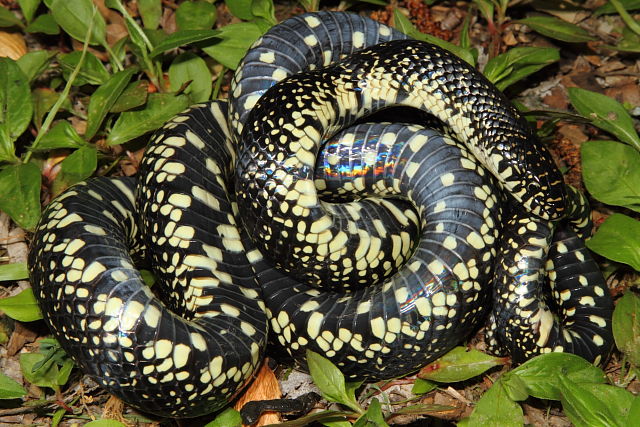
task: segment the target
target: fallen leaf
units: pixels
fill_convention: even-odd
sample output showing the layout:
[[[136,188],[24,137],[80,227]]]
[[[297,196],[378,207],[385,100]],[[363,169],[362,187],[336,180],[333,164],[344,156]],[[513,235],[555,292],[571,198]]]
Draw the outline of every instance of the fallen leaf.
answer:
[[[256,377],[246,390],[234,404],[234,408],[239,411],[248,401],[253,401],[279,399],[282,395],[278,381],[273,372],[268,366],[267,360],[265,361],[259,371]],[[279,413],[264,413],[252,427],[257,427],[283,422]]]
[[[14,60],[17,60],[21,57],[27,52],[27,48],[24,39],[21,34],[17,33],[9,33],[0,31],[0,57],[8,57]]]

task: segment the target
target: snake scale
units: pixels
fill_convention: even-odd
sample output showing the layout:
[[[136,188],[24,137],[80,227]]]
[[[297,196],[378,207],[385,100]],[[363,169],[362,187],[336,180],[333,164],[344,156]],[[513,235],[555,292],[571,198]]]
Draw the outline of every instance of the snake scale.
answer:
[[[48,326],[70,356],[105,389],[144,411],[170,417],[195,417],[224,407],[252,378],[264,355],[268,335],[302,364],[307,348],[321,353],[337,364],[349,379],[377,380],[409,374],[466,339],[491,314],[486,339],[495,351],[508,352],[517,362],[547,351],[573,351],[597,363],[607,356],[612,344],[610,319],[613,306],[600,272],[578,236],[587,236],[590,225],[580,194],[565,186],[552,158],[508,100],[470,66],[437,46],[409,39],[393,29],[358,15],[336,12],[318,12],[291,18],[271,28],[249,51],[234,76],[229,103],[216,101],[194,106],[173,118],[150,139],[138,178],[95,178],[71,187],[47,206],[34,236],[29,258],[32,285]],[[158,281],[151,291],[134,265],[150,265]],[[421,111],[413,121],[398,105]],[[378,110],[378,123],[364,121]],[[541,295],[546,287],[554,299]]]

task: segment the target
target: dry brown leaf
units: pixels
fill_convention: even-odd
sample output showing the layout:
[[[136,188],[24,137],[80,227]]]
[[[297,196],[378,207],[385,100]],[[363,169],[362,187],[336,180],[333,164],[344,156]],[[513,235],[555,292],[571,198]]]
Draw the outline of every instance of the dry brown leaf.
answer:
[[[17,60],[25,54],[27,53],[27,49],[25,41],[21,34],[17,33],[9,33],[0,31],[0,57],[8,57],[14,60]]]
[[[282,395],[278,381],[273,372],[268,366],[266,360],[262,366],[256,377],[249,387],[245,390],[244,394],[238,399],[234,406],[235,410],[240,410],[247,402],[252,401],[280,399]],[[264,413],[254,425],[256,427],[283,422],[279,413]]]

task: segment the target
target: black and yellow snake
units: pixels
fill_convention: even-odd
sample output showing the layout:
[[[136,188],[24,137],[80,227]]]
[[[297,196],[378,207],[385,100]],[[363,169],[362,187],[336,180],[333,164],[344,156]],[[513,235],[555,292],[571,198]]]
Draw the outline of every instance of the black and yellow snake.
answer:
[[[611,301],[599,270],[572,229],[588,230],[587,213],[568,202],[581,197],[566,187],[550,155],[512,105],[479,72],[450,53],[428,43],[411,40],[391,28],[350,13],[320,12],[294,17],[272,28],[252,47],[235,74],[229,102],[217,101],[195,106],[173,118],[150,140],[138,178],[96,178],[72,187],[47,206],[33,240],[29,260],[33,289],[53,334],[80,367],[113,394],[146,411],[169,417],[197,416],[223,407],[250,381],[263,356],[269,332],[282,347],[302,363],[306,349],[316,350],[336,363],[348,377],[373,380],[409,374],[459,344],[485,320],[494,304],[488,342],[495,350],[507,350],[517,362],[546,351],[573,351],[598,363],[611,350]],[[145,286],[134,264],[147,262],[159,280],[152,290]],[[548,268],[554,303],[540,295]],[[376,112],[380,123],[354,123]],[[413,116],[397,106],[423,112]],[[574,225],[558,220],[570,215]],[[423,127],[433,123],[441,132]],[[559,319],[548,308],[557,307]]]

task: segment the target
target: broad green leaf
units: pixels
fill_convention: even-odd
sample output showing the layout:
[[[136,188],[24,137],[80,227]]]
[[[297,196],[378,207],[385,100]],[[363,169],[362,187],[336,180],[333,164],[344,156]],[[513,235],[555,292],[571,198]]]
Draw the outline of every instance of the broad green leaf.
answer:
[[[65,385],[68,381],[70,375],[75,365],[74,361],[68,357],[59,369],[58,375],[56,381],[58,385]]]
[[[11,27],[16,26],[23,27],[24,25],[20,19],[12,12],[5,7],[0,5],[0,27]]]
[[[85,137],[88,141],[95,135],[107,114],[113,106],[118,98],[126,88],[135,72],[136,68],[130,67],[113,75],[101,86],[93,94],[90,99],[87,118],[87,128],[85,133]]]
[[[588,248],[602,256],[617,262],[628,264],[636,270],[640,272],[640,221],[634,219],[623,214],[615,213],[604,221],[592,238],[586,242]]]
[[[497,381],[489,390],[485,392],[477,403],[475,408],[468,420],[466,425],[488,427],[519,427],[523,426],[524,421],[522,409],[519,404],[510,399],[501,381]]]
[[[57,101],[61,94],[47,88],[37,88],[32,91],[32,96],[34,107],[34,115],[33,120],[38,130],[41,128],[43,118],[51,109]],[[63,102],[61,108],[70,112],[72,108],[70,101],[67,97]]]
[[[162,4],[161,0],[137,0],[138,8],[145,28],[150,29],[154,29],[158,28],[162,15]]]
[[[621,206],[640,212],[640,153],[631,146],[615,141],[587,141],[581,147],[581,157],[583,168],[583,179],[587,189],[595,199],[607,204]]]
[[[613,333],[617,348],[636,366],[640,366],[640,297],[631,291],[627,291],[623,297],[617,302],[613,315]]]
[[[118,98],[110,110],[110,112],[115,113],[126,111],[143,105],[146,103],[149,93],[148,91],[149,85],[148,81],[144,80],[131,82]]]
[[[76,150],[61,162],[61,172],[56,179],[57,185],[55,189],[57,194],[61,191],[60,184],[62,184],[64,189],[87,178],[93,174],[97,167],[97,152],[96,148],[88,146],[84,146]]]
[[[604,14],[616,13],[615,7],[609,2],[607,2],[595,10],[594,14],[597,16]],[[620,0],[620,1],[626,10],[629,11],[640,9],[640,0]]]
[[[578,426],[609,427],[624,427],[620,420],[616,420],[608,407],[608,403],[601,400],[584,387],[571,381],[564,377],[559,377],[559,387],[561,394],[560,399],[562,403],[564,412],[574,425]]]
[[[608,384],[580,384],[581,388],[598,397],[598,400],[606,403],[610,411],[616,420],[624,420],[627,416],[633,403],[635,397],[631,392],[621,387]]]
[[[365,413],[360,416],[353,425],[353,427],[389,427],[387,423],[385,422],[384,417],[380,403],[376,398],[373,398],[370,403]]]
[[[15,155],[15,150],[14,141],[9,136],[8,124],[4,123],[0,123],[0,163],[4,161],[11,162],[16,162],[19,160]]]
[[[84,60],[78,74],[73,82],[73,86],[81,86],[86,84],[97,85],[103,85],[109,78],[111,76],[101,61],[94,55],[87,51]],[[60,56],[60,65],[62,66],[64,79],[68,80],[74,69],[78,66],[82,54],[79,50],[65,55]]]
[[[18,5],[19,3],[22,13],[28,23],[32,21],[36,11],[42,0],[18,0]]]
[[[235,70],[244,56],[249,47],[262,35],[262,31],[257,24],[248,22],[242,22],[228,25],[220,29],[216,38],[202,46],[203,51],[220,63],[230,69]]]
[[[58,366],[52,361],[54,360],[45,361],[46,356],[41,353],[22,353],[20,356],[20,363],[22,372],[25,379],[32,384],[42,387],[48,387],[54,389],[58,389],[57,379],[59,372]],[[37,364],[41,364],[45,362],[40,369],[35,369]]]
[[[39,151],[63,148],[79,148],[84,146],[87,144],[68,121],[63,120],[56,123],[41,139],[38,145],[35,149],[35,151]]]
[[[14,281],[28,279],[29,275],[28,269],[26,263],[21,262],[19,263],[13,263],[0,265],[0,281]]]
[[[577,383],[603,383],[607,380],[602,370],[596,367],[579,356],[568,353],[555,353],[555,352],[537,356],[533,358],[511,371],[509,375],[518,375],[522,381],[526,384],[527,390],[531,396],[542,399],[558,400],[560,397],[558,378],[561,376],[566,377]]]
[[[221,32],[220,30],[179,30],[167,37],[153,48],[150,54],[152,58],[168,50],[174,49],[184,45],[211,39],[212,38],[220,36]]]
[[[0,308],[5,314],[13,319],[23,322],[30,322],[42,319],[42,316],[31,288],[27,288],[14,296],[0,299]]]
[[[31,82],[41,75],[46,69],[51,59],[55,56],[55,52],[51,52],[43,50],[33,50],[35,51],[28,52],[17,60],[17,64],[30,82]]]
[[[261,19],[268,23],[267,27],[262,30],[266,31],[270,27],[277,24],[277,21],[275,17],[275,13],[273,0],[253,0],[252,5],[252,14],[256,17]],[[370,2],[373,0],[364,0]]]
[[[633,425],[633,423],[640,419],[640,396],[635,396],[630,406],[626,421],[626,425],[629,426]]]
[[[501,90],[502,90],[521,79],[560,59],[559,50],[555,48],[529,47],[518,47],[507,50],[507,52],[489,60],[482,73]]]
[[[226,0],[225,2],[233,15],[240,19],[245,20],[250,20],[254,18],[252,11],[252,6],[253,0]]]
[[[330,401],[342,404],[358,412],[362,411],[361,410],[352,392],[348,393],[345,382],[345,378],[338,368],[327,359],[312,351],[307,350],[306,358],[310,373],[315,384],[321,391],[324,398]]]
[[[423,379],[417,378],[415,381],[411,391],[415,395],[425,394],[439,387],[436,383]]]
[[[501,381],[509,398],[514,401],[522,401],[526,400],[529,396],[527,385],[523,379],[519,375],[514,375],[509,372],[505,374],[501,377]]]
[[[242,419],[240,413],[236,410],[232,408],[228,408],[216,416],[214,420],[206,424],[204,427],[242,427]]]
[[[545,36],[567,42],[581,43],[596,40],[587,31],[578,26],[554,17],[540,16],[533,16],[515,21],[526,25],[535,31]]]
[[[190,52],[186,52],[176,57],[169,68],[170,89],[176,93],[185,83],[190,82],[189,86],[186,88],[185,93],[189,95],[192,101],[196,103],[207,101],[211,95],[212,87],[212,76],[204,60],[198,56]]]
[[[422,33],[418,31],[408,18],[407,18],[396,8],[393,13],[394,21],[394,27],[400,31],[416,39],[429,42],[449,51],[473,66],[475,65],[475,61],[471,52],[456,45],[433,36]]]
[[[493,367],[505,363],[505,359],[488,355],[474,349],[468,350],[464,347],[456,347],[448,353],[421,369],[417,377],[428,380],[448,383],[452,382],[463,381],[479,375]]]
[[[27,129],[33,113],[33,106],[30,95],[29,81],[16,62],[8,58],[0,58],[0,124],[5,125],[8,135],[10,141],[14,141]]]
[[[4,374],[5,373],[0,372],[0,399],[13,399],[20,398],[26,395],[27,393],[21,385],[11,378]]]
[[[0,173],[0,209],[9,215],[21,227],[28,230],[34,230],[40,215],[40,193],[41,177],[40,170],[34,163],[7,165]]]
[[[51,14],[41,14],[32,22],[25,28],[25,31],[31,33],[41,33],[51,35],[55,35],[60,33],[60,28],[54,18]]]
[[[173,116],[185,109],[189,104],[189,98],[184,95],[177,95],[165,93],[161,94],[150,94],[145,109],[134,111],[129,111],[122,113],[114,125],[107,139],[108,145],[115,145],[124,143],[151,131],[158,129],[168,120]]]
[[[590,120],[592,124],[616,136],[620,141],[625,142],[634,147],[640,151],[640,138],[634,128],[633,121],[629,114],[619,102],[605,95],[579,88],[568,88],[568,92],[569,98],[574,108],[582,115]]]
[[[601,47],[611,50],[625,52],[640,52],[640,36],[632,31],[628,27],[624,27],[622,31],[622,38],[617,40],[615,45],[604,45]]]
[[[101,14],[97,11],[96,7],[91,0],[76,0],[72,1],[66,0],[54,0],[51,4],[50,9],[55,20],[71,37],[81,42],[85,42],[85,37],[89,29],[89,25],[93,20],[93,25],[89,41],[93,45],[106,45],[106,24],[104,19]]]
[[[217,18],[217,11],[215,6],[211,3],[199,0],[201,1],[182,2],[175,13],[177,26],[181,30],[206,30],[212,28]]]

